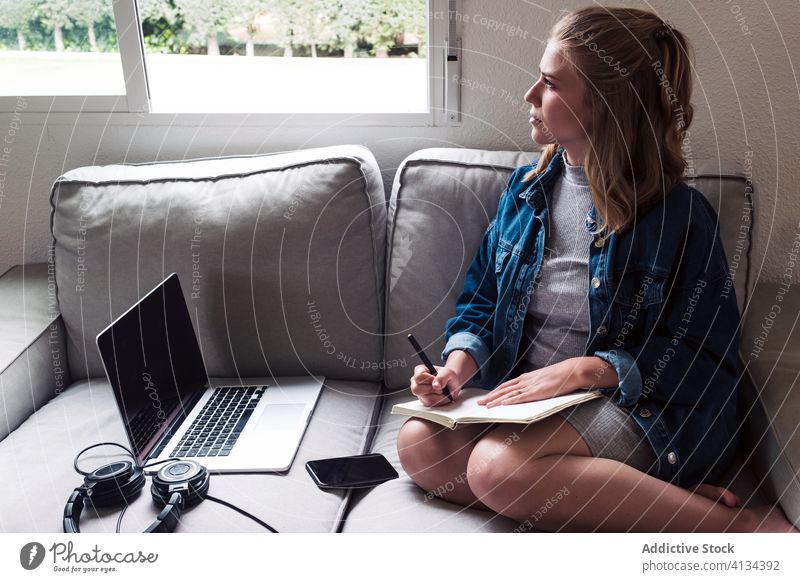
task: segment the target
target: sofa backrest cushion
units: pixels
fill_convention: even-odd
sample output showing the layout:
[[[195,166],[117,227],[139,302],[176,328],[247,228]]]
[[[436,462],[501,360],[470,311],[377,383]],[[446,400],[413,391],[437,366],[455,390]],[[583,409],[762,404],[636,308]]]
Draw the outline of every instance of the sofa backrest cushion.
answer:
[[[173,271],[177,271],[210,376],[240,377],[257,376],[322,375],[342,379],[377,381],[381,379],[386,206],[381,177],[372,153],[360,146],[338,146],[276,154],[147,164],[78,168],[59,178],[53,187],[51,216],[59,304],[67,331],[69,364],[74,379],[105,375],[95,344],[95,335]]]
[[[476,252],[485,229],[494,216],[508,177],[516,167],[535,162],[539,152],[519,152],[440,148],[417,151],[403,161],[397,171],[389,203],[385,361],[387,390],[407,389],[415,366],[421,363],[414,353],[406,336],[413,333],[435,365],[441,365],[440,356],[445,344],[444,324],[454,313],[455,302],[462,290],[464,276]],[[740,310],[744,305],[748,239],[743,227],[749,227],[751,205],[746,197],[747,184],[742,173],[735,164],[724,161],[697,161],[694,168],[696,181],[686,181],[706,195],[720,217],[720,233],[730,265]]]
[[[455,302],[462,289],[464,276],[486,228],[496,212],[500,196],[511,173],[516,167],[530,163],[537,153],[447,148],[431,148],[414,152],[402,162],[396,173],[389,203],[388,230],[386,337],[386,384],[388,389],[407,389],[415,366],[422,363],[416,356],[407,338],[407,333],[412,333],[435,365],[442,365],[440,357],[444,344],[444,322],[454,314]]]

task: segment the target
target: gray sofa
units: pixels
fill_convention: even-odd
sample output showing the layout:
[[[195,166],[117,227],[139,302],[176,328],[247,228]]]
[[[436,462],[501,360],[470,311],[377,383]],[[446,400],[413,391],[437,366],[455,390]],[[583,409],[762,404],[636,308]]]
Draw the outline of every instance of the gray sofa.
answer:
[[[411,154],[398,168],[388,201],[374,156],[361,146],[338,146],[270,155],[74,169],[58,179],[52,190],[52,245],[46,263],[15,266],[0,278],[0,462],[0,532],[60,531],[64,501],[80,480],[72,467],[73,456],[84,447],[100,441],[125,441],[123,427],[94,344],[96,333],[173,270],[180,276],[210,376],[216,380],[304,375],[326,376],[325,386],[293,464],[287,473],[213,475],[209,492],[254,514],[282,532],[512,531],[519,525],[503,516],[450,504],[419,489],[401,470],[395,440],[404,418],[389,414],[392,404],[412,398],[408,386],[416,360],[404,336],[413,331],[430,355],[438,355],[444,346],[443,323],[451,315],[466,270],[512,169],[531,161],[537,153],[431,148]],[[750,505],[779,501],[795,524],[800,523],[799,438],[800,398],[791,392],[800,360],[800,345],[787,315],[772,326],[767,345],[742,377],[742,446],[725,482]],[[730,164],[696,162],[697,186],[717,209],[741,309],[749,301],[742,353],[745,362],[776,291],[760,284],[751,298],[746,289],[751,201],[744,176]],[[366,491],[320,491],[303,467],[309,459],[380,451],[392,462],[402,477]],[[263,531],[257,524],[220,505],[206,502],[185,512],[177,531]],[[158,512],[147,492],[136,499],[124,516],[122,531],[141,531]],[[85,509],[80,528],[87,532],[114,532],[118,511]],[[800,302],[797,292],[782,302],[784,314]]]

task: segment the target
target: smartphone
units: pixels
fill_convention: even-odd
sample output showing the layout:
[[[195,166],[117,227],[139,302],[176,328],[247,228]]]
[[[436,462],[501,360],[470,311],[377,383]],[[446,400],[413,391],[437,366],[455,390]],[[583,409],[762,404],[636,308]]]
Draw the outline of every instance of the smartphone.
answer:
[[[399,477],[397,472],[381,453],[369,454],[331,458],[308,461],[305,466],[317,486],[323,489],[348,488],[362,488],[371,487]]]

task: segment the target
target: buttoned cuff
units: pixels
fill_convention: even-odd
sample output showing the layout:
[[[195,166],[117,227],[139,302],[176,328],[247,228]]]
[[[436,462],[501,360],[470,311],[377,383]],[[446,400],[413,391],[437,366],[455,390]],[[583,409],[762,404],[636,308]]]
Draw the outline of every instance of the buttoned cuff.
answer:
[[[488,368],[490,353],[483,341],[477,336],[468,332],[457,332],[450,337],[441,355],[442,362],[446,363],[448,357],[451,352],[458,349],[466,351],[477,363],[478,369],[471,379],[469,379],[465,385],[480,385],[485,376],[486,370]]]
[[[596,351],[593,355],[602,359],[611,365],[616,371],[618,378],[618,386],[601,389],[602,393],[610,397],[617,404],[621,406],[632,407],[639,401],[642,393],[642,381],[640,371],[634,359],[627,351],[619,349],[614,349],[606,351]]]

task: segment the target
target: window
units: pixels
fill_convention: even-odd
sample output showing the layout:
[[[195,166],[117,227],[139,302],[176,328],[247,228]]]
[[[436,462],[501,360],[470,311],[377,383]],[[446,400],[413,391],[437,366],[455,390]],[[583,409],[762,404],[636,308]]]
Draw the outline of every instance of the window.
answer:
[[[5,96],[80,95],[125,95],[125,86],[113,17],[112,0],[0,0],[0,59],[3,82],[0,90]]]
[[[174,0],[174,9],[168,0],[140,0],[145,42],[146,66],[151,94],[152,112],[163,112],[389,113],[427,113],[426,0]]]
[[[278,115],[286,119],[335,114],[344,118],[370,115],[433,121],[435,105],[444,99],[445,38],[449,31],[446,15],[458,4],[452,0],[0,0],[0,44],[4,82],[0,95],[0,109],[7,110],[15,95],[35,97],[29,110],[56,111],[110,111],[161,114],[224,113]]]

